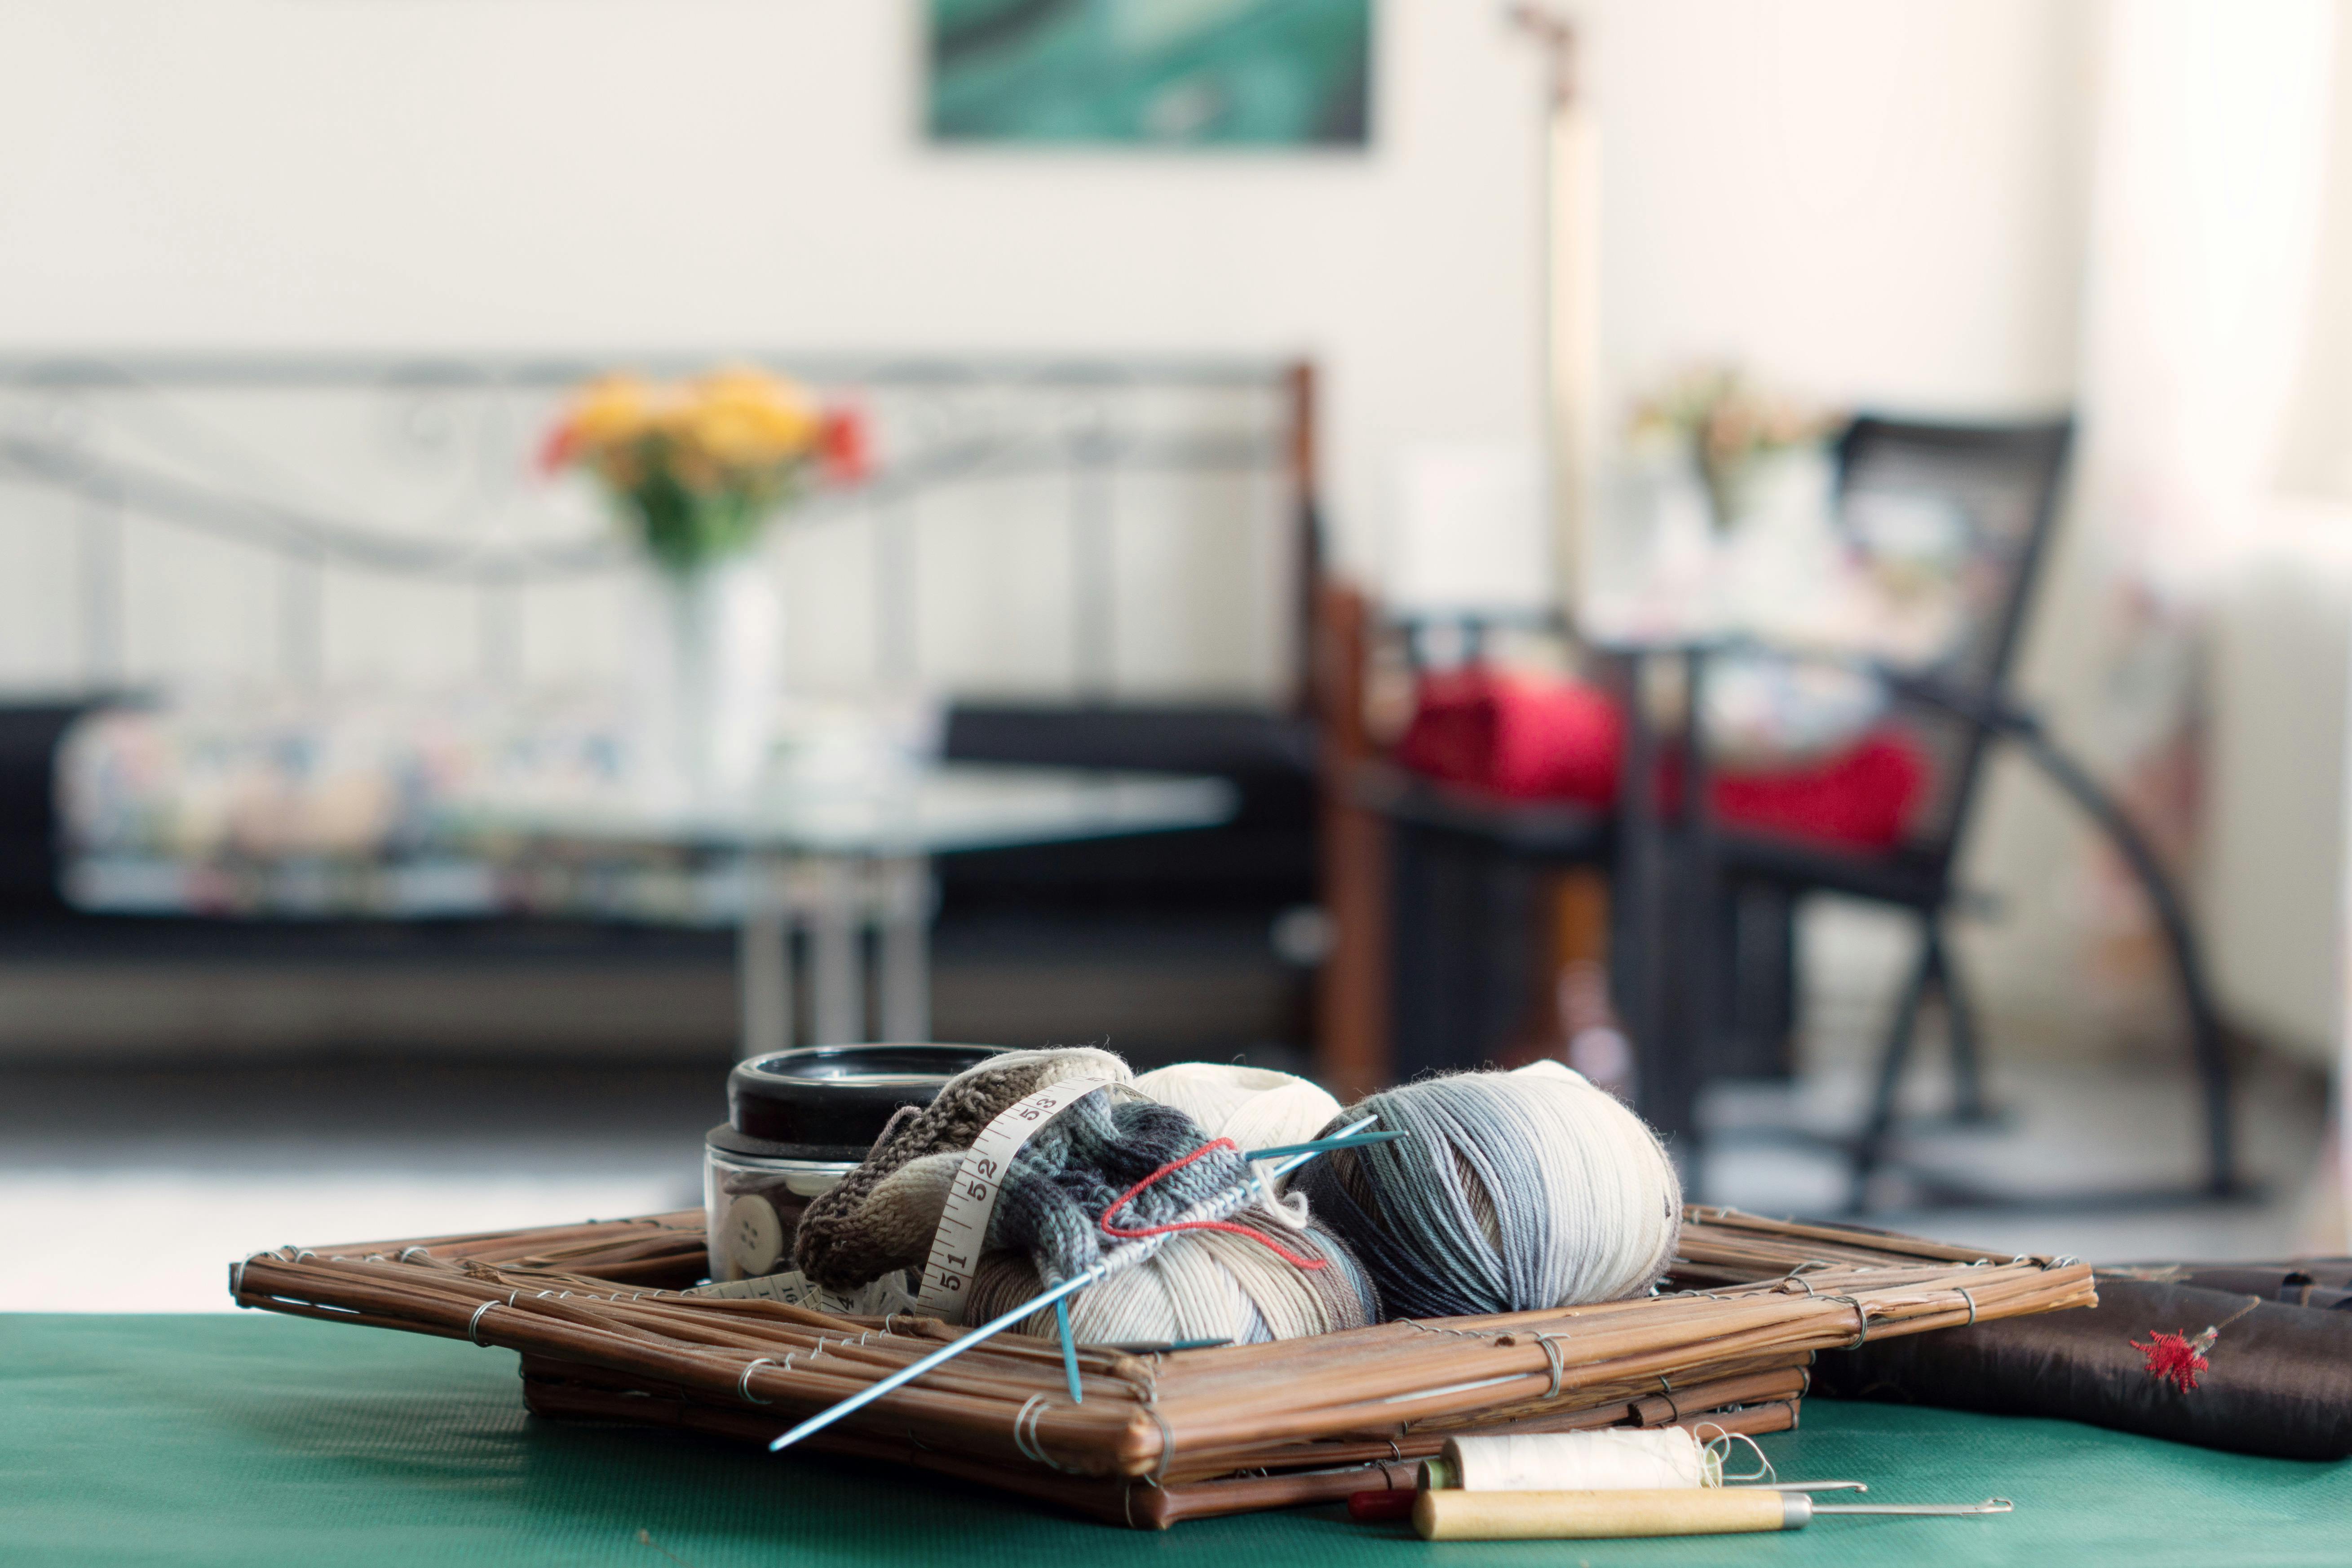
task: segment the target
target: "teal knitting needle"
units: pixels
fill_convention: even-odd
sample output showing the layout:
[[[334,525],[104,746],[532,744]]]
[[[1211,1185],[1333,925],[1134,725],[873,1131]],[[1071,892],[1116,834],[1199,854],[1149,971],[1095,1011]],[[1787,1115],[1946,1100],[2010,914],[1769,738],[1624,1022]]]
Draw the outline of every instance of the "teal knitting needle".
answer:
[[[1075,1341],[1069,1317],[1067,1297],[1055,1300],[1055,1309],[1066,1373],[1072,1401],[1075,1405],[1084,1403]]]
[[[771,1452],[779,1452],[830,1426],[1014,1325],[1045,1306],[1055,1304],[1132,1259],[1137,1261],[1159,1249],[1164,1236],[1128,1244],[1098,1264],[902,1368],[792,1428],[770,1443]],[[1273,1175],[1277,1180],[1315,1157],[1315,1152],[1304,1152],[1288,1158]],[[1378,1118],[1367,1116],[1341,1130],[1338,1137],[1343,1140],[1370,1125]]]
[[[1350,1136],[1341,1135],[1305,1142],[1251,1151],[1244,1155],[1244,1161],[1255,1162],[1293,1155],[1316,1153],[1409,1138],[1410,1131],[1377,1131]]]

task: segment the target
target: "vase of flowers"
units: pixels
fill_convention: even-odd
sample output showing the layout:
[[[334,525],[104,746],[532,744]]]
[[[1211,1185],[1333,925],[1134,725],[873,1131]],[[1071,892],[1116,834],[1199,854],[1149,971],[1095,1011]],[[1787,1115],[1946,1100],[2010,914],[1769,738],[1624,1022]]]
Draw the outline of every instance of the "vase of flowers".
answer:
[[[754,787],[768,761],[782,685],[783,617],[772,574],[757,548],[772,521],[818,485],[856,483],[867,470],[866,426],[854,409],[824,407],[800,385],[756,369],[727,369],[678,384],[655,384],[629,376],[607,376],[583,389],[549,437],[542,465],[551,471],[577,468],[593,474],[610,496],[652,569],[634,672],[637,698],[635,772],[643,788],[664,802],[700,805],[740,799]]]
[[[1778,460],[1814,446],[1827,435],[1831,424],[1818,409],[1761,389],[1733,365],[1706,365],[1692,369],[1636,407],[1631,437],[1636,449],[1667,447],[1693,464],[1703,489],[1711,523],[1718,535],[1730,531],[1757,507],[1759,492]]]

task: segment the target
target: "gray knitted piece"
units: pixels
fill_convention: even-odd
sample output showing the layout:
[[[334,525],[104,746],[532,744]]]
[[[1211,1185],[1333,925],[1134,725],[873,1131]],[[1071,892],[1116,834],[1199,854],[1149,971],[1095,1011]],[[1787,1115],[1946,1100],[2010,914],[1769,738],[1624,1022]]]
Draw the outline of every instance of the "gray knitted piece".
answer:
[[[1024,1252],[1049,1288],[1095,1265],[1116,1238],[1107,1236],[1098,1222],[1120,1195],[1163,1166],[1200,1150],[1209,1141],[1204,1131],[1181,1110],[1145,1100],[1115,1099],[1108,1090],[1096,1092],[1064,1111],[1015,1156],[997,1200],[987,1245]],[[1238,1151],[1221,1145],[1154,1183],[1121,1208],[1111,1222],[1123,1230],[1146,1229],[1175,1219],[1187,1210],[1244,1184],[1249,1172]]]
[[[1071,1078],[1094,1075],[1125,1082],[1130,1076],[1124,1061],[1106,1051],[1079,1047],[1061,1050],[1007,1052],[950,1079],[929,1108],[893,1122],[856,1170],[811,1204],[802,1218],[794,1248],[794,1266],[812,1281],[843,1292],[860,1288],[893,1270],[923,1263],[961,1157],[994,1117],[1031,1093]]]
[[[801,1223],[794,1262],[807,1278],[835,1290],[855,1289],[895,1269],[915,1268],[924,1262],[962,1154],[994,1117],[1028,1094],[1060,1079],[1103,1071],[1104,1052],[1024,1053],[1027,1059],[988,1064],[951,1081],[932,1106],[889,1130],[860,1168],[811,1205]],[[1131,1186],[1202,1147],[1209,1138],[1186,1112],[1113,1089],[1097,1090],[1060,1112],[1024,1144],[1003,1177],[984,1246],[1025,1254],[1050,1285],[1092,1267],[1114,1240],[1100,1230],[1100,1218]],[[1164,1224],[1248,1177],[1238,1151],[1220,1146],[1155,1183],[1121,1209],[1113,1222],[1124,1230]]]

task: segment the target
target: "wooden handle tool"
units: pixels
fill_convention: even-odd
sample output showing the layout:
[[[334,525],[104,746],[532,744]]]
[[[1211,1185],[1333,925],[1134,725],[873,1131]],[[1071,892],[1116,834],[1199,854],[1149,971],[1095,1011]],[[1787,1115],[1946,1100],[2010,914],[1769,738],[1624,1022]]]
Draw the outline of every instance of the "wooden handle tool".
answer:
[[[1725,1488],[1616,1491],[1499,1492],[1423,1490],[1415,1500],[1412,1517],[1418,1534],[1429,1540],[1587,1539],[1776,1531],[1804,1528],[1817,1513],[1844,1513],[1933,1516],[1961,1516],[2011,1511],[2012,1505],[2003,1498],[1960,1505],[1817,1504],[1805,1493]]]

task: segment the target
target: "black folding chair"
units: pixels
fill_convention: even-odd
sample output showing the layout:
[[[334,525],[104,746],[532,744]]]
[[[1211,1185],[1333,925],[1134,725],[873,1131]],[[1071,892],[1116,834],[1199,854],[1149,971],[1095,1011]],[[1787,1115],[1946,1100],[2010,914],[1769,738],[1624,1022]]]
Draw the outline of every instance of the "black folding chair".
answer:
[[[2239,1190],[2232,1156],[2228,1062],[2181,899],[2145,837],[2083,768],[2060,749],[2011,689],[2012,668],[2055,514],[2071,435],[2071,421],[1989,426],[1927,424],[1864,416],[1853,421],[1837,449],[1841,514],[1851,520],[1873,503],[1929,504],[1962,524],[1967,549],[1956,583],[1961,601],[1957,635],[1945,655],[1927,669],[1879,668],[1900,720],[1932,761],[1932,792],[1895,847],[1874,853],[1738,829],[1706,820],[1704,791],[1693,788],[1687,826],[1697,896],[1710,904],[1685,926],[1694,944],[1687,980],[1703,998],[1717,995],[1733,960],[1725,948],[1722,905],[1743,887],[1765,885],[1790,898],[1823,891],[1906,909],[1916,917],[1921,945],[1881,1056],[1867,1120],[1850,1145],[1853,1205],[1862,1206],[1872,1177],[1887,1163],[1900,1084],[1931,992],[1943,1001],[1952,1051],[1956,1113],[1966,1120],[1986,1114],[1974,1008],[1946,935],[1946,923],[1960,896],[1953,873],[1993,743],[2012,742],[2109,837],[2144,886],[2163,927],[2187,1010],[2204,1101],[2207,1170],[2200,1195],[2227,1195]],[[1709,1017],[1696,1029],[1700,1077],[1722,1047],[1722,1030]],[[1947,1184],[1933,1194],[1946,1201],[1988,1199]],[[1704,682],[1706,658],[1693,656],[1693,685]]]

